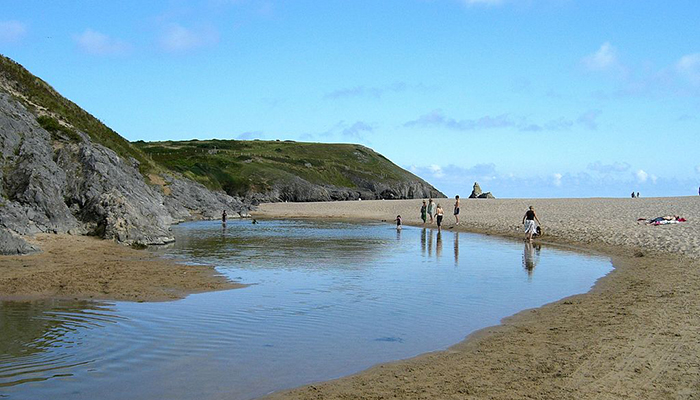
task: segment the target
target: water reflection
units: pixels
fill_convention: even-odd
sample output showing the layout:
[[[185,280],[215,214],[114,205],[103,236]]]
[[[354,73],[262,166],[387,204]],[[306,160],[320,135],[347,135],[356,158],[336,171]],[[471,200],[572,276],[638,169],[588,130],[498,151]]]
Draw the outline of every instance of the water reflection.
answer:
[[[436,241],[436,257],[439,258],[442,256],[442,232],[440,231],[437,232]]]
[[[459,232],[454,232],[454,261],[456,267],[458,265],[459,255]]]
[[[315,224],[307,221],[291,221],[260,224],[238,223],[229,223],[214,230],[208,222],[188,230],[188,234],[179,238],[175,243],[150,249],[153,251],[167,253],[173,250],[182,256],[217,265],[222,260],[238,259],[262,268],[272,264],[268,263],[256,263],[260,259],[276,259],[292,267],[303,267],[314,269],[322,265],[326,267],[357,268],[357,258],[369,261],[382,259],[382,250],[387,244],[388,237],[380,238],[368,236],[366,231],[356,225],[337,222],[323,222]],[[396,240],[401,240],[401,230],[396,230]],[[305,249],[301,254],[298,249]]]
[[[82,301],[43,300],[45,301],[22,302],[6,301],[0,303],[0,387],[8,387],[27,382],[41,381],[60,376],[71,376],[70,369],[90,362],[90,360],[77,358],[68,349],[80,346],[83,338],[89,330],[102,327],[106,324],[117,322],[120,318],[115,315],[111,307],[102,303]]]
[[[533,243],[527,240],[524,247],[522,261],[523,267],[527,272],[529,277],[531,278],[535,267],[536,267],[540,257],[541,246],[539,244],[533,245]]]

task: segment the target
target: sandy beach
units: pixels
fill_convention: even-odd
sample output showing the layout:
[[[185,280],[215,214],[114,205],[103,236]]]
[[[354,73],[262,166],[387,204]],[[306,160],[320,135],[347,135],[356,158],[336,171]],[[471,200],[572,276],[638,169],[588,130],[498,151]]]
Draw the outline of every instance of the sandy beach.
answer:
[[[504,399],[527,398],[550,399],[700,399],[700,215],[700,197],[609,199],[552,199],[462,200],[459,226],[455,226],[452,214],[453,199],[438,199],[445,210],[445,229],[523,238],[521,220],[528,206],[534,205],[546,235],[536,240],[545,245],[569,246],[601,252],[611,257],[615,270],[600,280],[589,293],[570,297],[537,309],[527,310],[506,319],[500,325],[476,332],[446,351],[427,354],[412,359],[377,366],[356,375],[271,395],[269,399]],[[318,203],[290,203],[262,204],[254,216],[258,218],[314,218],[392,221],[400,213],[405,224],[420,226],[420,200]],[[688,220],[679,224],[653,226],[639,222],[638,218],[653,218],[665,215],[678,215]]]
[[[212,266],[199,266],[181,265],[141,250],[137,250],[106,240],[83,236],[41,234],[34,237],[31,241],[42,249],[41,253],[23,256],[0,256],[0,300],[28,300],[42,298],[66,298],[138,301],[164,301],[182,298],[191,293],[237,288],[242,286],[218,274]]]

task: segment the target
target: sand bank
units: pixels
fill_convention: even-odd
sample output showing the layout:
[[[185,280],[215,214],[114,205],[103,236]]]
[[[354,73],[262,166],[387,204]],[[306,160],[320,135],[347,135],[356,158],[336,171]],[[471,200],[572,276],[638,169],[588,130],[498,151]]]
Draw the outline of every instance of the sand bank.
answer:
[[[700,399],[700,240],[700,198],[602,199],[463,200],[459,226],[455,226],[451,213],[453,200],[439,199],[446,211],[446,229],[523,237],[521,221],[527,206],[534,205],[547,233],[541,240],[595,249],[611,255],[616,269],[598,282],[591,292],[561,300],[538,309],[524,311],[503,321],[501,325],[480,331],[446,351],[427,354],[410,360],[381,365],[353,376],[272,395],[271,399],[503,399],[526,398],[557,399]],[[391,221],[399,213],[406,223],[419,225],[420,200],[291,204],[263,204],[254,215],[260,218],[320,218]],[[652,226],[638,223],[637,218],[651,218],[668,214],[684,216],[689,221],[676,225]]]
[[[163,301],[181,298],[191,293],[229,289],[243,286],[232,282],[220,275],[210,266],[184,266],[170,260],[165,260],[145,251],[136,250],[108,241],[85,236],[53,235],[44,234],[35,236],[31,241],[43,249],[42,253],[25,256],[0,256],[0,300],[15,300],[45,298],[68,298],[140,301]]]

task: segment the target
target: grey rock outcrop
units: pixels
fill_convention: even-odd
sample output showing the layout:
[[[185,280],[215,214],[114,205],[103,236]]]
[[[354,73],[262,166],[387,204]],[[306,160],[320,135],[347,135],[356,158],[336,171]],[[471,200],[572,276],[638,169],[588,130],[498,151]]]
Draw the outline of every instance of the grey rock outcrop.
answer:
[[[435,198],[445,197],[442,193],[425,182],[421,181],[387,184],[370,181],[354,181],[358,189],[345,188],[327,185],[317,185],[295,176],[288,179],[286,183],[274,185],[271,190],[261,194],[252,194],[250,198],[253,203],[284,201],[297,202],[330,201],[386,199],[390,200],[394,199]]]
[[[477,182],[475,182],[473,186],[473,189],[469,197],[470,198],[477,198],[482,194],[482,190]]]
[[[110,149],[91,141],[86,133],[78,132],[72,140],[56,138],[38,124],[35,115],[9,94],[0,90],[0,231],[2,242],[1,252],[11,254],[30,252],[36,250],[18,236],[42,232],[91,234],[125,243],[161,244],[173,241],[169,228],[172,223],[199,218],[217,218],[223,209],[248,212],[242,202],[222,192],[213,192],[190,180],[169,175],[163,187],[146,183],[135,160],[125,160]]]
[[[10,255],[25,254],[32,253],[38,251],[38,250],[35,246],[28,243],[22,238],[11,233],[8,230],[0,228],[0,255]]]
[[[493,199],[495,198],[492,194],[491,192],[482,192],[482,190],[480,186],[477,182],[475,182],[473,188],[473,189],[469,197],[470,198],[489,199]]]

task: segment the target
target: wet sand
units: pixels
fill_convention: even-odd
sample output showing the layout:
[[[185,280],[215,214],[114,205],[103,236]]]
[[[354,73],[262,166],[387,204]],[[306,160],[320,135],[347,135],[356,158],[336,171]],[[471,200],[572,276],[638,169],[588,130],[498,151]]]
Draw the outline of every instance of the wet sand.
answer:
[[[43,298],[95,299],[137,301],[162,301],[179,299],[193,293],[243,287],[218,274],[213,267],[181,265],[171,260],[166,260],[145,251],[136,250],[112,242],[91,237],[43,234],[35,236],[31,241],[43,249],[41,253],[23,256],[0,256],[0,300],[27,300]]]
[[[589,293],[573,296],[537,309],[524,311],[504,320],[501,325],[479,331],[446,351],[431,353],[408,360],[376,366],[356,375],[270,395],[270,399],[501,399],[528,398],[555,399],[700,399],[700,239],[700,197],[611,199],[462,200],[459,226],[454,226],[451,199],[438,199],[447,213],[444,229],[484,233],[523,238],[521,218],[529,205],[534,205],[545,230],[545,236],[535,240],[595,250],[611,256],[616,270],[600,280]],[[392,221],[399,213],[406,224],[421,226],[419,200],[319,203],[283,203],[262,205],[254,215],[258,218],[317,218]],[[672,225],[654,226],[638,223],[637,218],[652,218],[669,214],[685,217],[689,222]]]

